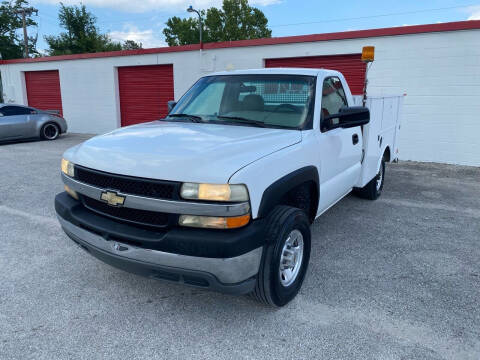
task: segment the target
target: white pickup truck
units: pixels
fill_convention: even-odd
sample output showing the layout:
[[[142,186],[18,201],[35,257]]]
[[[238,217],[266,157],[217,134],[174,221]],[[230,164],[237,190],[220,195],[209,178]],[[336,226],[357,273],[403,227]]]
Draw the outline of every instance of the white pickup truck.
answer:
[[[198,80],[177,103],[169,102],[170,112],[165,119],[119,129],[91,139],[66,151],[61,166],[66,191],[56,196],[55,206],[59,221],[68,236],[92,255],[109,264],[137,274],[235,294],[251,294],[260,301],[275,306],[283,306],[295,297],[302,285],[310,258],[311,241],[310,224],[325,211],[352,191],[364,198],[375,200],[383,189],[385,163],[395,159],[399,109],[386,106],[388,98],[370,114],[368,107],[353,106],[354,100],[342,73],[321,69],[286,69],[274,68],[214,73]]]

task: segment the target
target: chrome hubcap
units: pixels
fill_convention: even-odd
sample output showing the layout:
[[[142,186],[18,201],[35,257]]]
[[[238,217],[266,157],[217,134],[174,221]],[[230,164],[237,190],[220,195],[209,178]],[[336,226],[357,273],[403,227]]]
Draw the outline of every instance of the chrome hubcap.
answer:
[[[293,230],[289,235],[283,247],[280,260],[279,273],[280,281],[283,286],[286,287],[292,284],[296,279],[299,273],[302,264],[304,248],[304,244],[303,237],[302,233],[298,230]]]
[[[377,191],[380,191],[381,185],[382,187],[383,177],[383,166],[381,166],[379,174],[377,175],[376,188]]]
[[[44,131],[44,136],[48,139],[53,139],[57,137],[58,135],[58,128],[54,125],[50,124],[50,125],[45,126]]]

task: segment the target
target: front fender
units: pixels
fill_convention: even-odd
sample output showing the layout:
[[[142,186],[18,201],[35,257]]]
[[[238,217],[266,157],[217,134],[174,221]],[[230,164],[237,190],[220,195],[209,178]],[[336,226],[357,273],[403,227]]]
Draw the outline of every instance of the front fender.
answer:
[[[304,183],[313,183],[315,187],[316,200],[314,198],[314,210],[313,214],[316,214],[316,209],[318,206],[319,182],[319,176],[317,168],[314,166],[306,166],[290,173],[277,180],[268,187],[263,193],[258,212],[258,217],[261,218],[267,216],[275,207],[280,204],[282,200],[291,190]]]
[[[314,146],[313,137],[312,142],[303,140],[301,143],[295,144],[260,159],[241,169],[231,176],[228,183],[235,184],[246,184],[249,192],[252,212],[252,218],[256,218],[265,216],[271,208],[275,206],[281,199],[289,186],[298,185],[300,180],[308,181],[312,179],[318,186],[319,180],[319,172],[317,166],[319,162],[318,153],[318,147]]]

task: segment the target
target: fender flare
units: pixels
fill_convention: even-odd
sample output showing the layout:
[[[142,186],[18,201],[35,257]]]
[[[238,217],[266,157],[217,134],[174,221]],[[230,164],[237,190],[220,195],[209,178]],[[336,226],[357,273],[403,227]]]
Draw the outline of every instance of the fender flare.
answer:
[[[265,189],[263,193],[258,212],[258,217],[261,218],[267,216],[272,211],[275,206],[279,205],[283,198],[289,191],[302,184],[308,182],[313,182],[316,188],[317,196],[314,203],[315,205],[314,213],[316,213],[318,206],[320,190],[319,187],[319,174],[317,168],[314,166],[306,166],[290,173],[277,180]]]

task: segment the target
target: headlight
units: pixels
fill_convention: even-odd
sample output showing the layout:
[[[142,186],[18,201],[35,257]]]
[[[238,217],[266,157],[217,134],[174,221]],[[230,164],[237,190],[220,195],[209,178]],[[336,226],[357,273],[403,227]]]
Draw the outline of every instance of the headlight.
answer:
[[[226,229],[230,229],[242,227],[248,224],[250,220],[250,213],[245,215],[236,217],[215,217],[203,216],[185,215],[181,215],[179,219],[179,225],[183,226],[192,227],[207,228]]]
[[[74,177],[74,164],[71,162],[63,158],[62,157],[61,164],[61,171],[65,174],[71,177]]]
[[[185,199],[198,200],[223,201],[237,202],[238,201],[248,201],[249,198],[247,189],[245,185],[214,184],[185,183],[181,186],[181,197]]]

